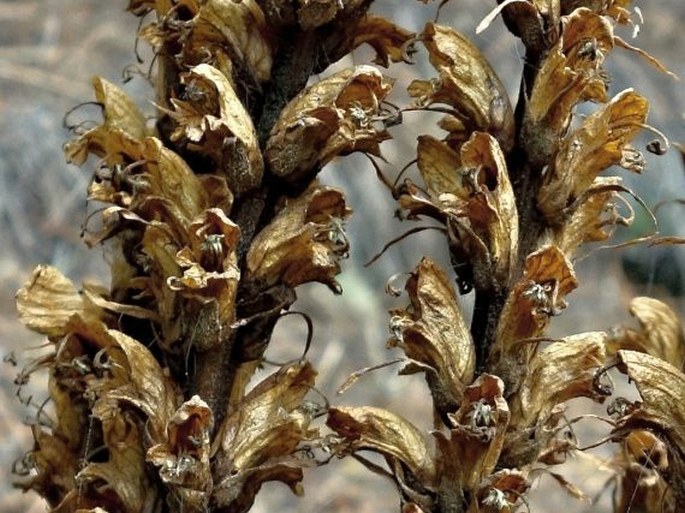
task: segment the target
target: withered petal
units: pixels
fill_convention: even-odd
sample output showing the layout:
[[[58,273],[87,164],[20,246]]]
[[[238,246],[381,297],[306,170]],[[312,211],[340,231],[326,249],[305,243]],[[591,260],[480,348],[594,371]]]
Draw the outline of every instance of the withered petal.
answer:
[[[379,127],[376,118],[383,115],[380,109],[380,103],[390,92],[393,83],[371,66],[362,65],[351,69],[345,69],[308,87],[286,105],[272,130],[265,149],[265,157],[273,173],[277,176],[291,182],[314,176],[327,163],[335,157],[357,151],[367,152],[378,155],[380,151],[379,143],[390,137],[384,126]]]
[[[623,157],[623,150],[628,144],[642,129],[646,120],[649,105],[646,99],[629,89],[618,94],[604,107],[586,118],[581,127],[570,134],[564,139],[558,153],[553,170],[547,175],[538,195],[538,207],[550,221],[557,222],[564,219],[566,209],[582,194],[589,189],[600,172],[612,165],[621,164]]]
[[[67,333],[67,321],[76,314],[86,317],[92,316],[98,318],[98,308],[92,306],[88,309],[88,304],[69,279],[54,267],[42,265],[35,268],[30,278],[16,294],[16,302],[20,321],[32,330],[50,337],[61,337]]]
[[[303,361],[282,368],[258,384],[236,407],[235,412],[228,416],[221,427],[214,443],[215,459],[217,467],[227,473],[244,471],[262,465],[278,458],[291,455],[298,443],[312,435],[307,414],[301,409],[303,397],[313,388],[316,373],[309,362]]]
[[[683,332],[683,326],[675,312],[664,302],[648,297],[635,297],[630,304],[630,313],[638,320],[641,329],[637,330],[618,328],[612,330],[612,335],[609,341],[609,349],[613,352],[623,349],[640,351],[662,359],[677,368],[683,369],[685,365],[685,336]]]
[[[436,440],[438,451],[437,463],[439,475],[451,480],[456,480],[462,489],[472,490],[485,478],[493,472],[497,464],[503,445],[510,418],[509,408],[503,396],[504,382],[496,376],[482,373],[465,391],[465,399],[458,411],[449,416],[452,423],[448,436],[438,430],[432,433]]]
[[[339,260],[347,255],[348,245],[341,223],[352,213],[346,206],[343,194],[335,189],[315,184],[299,197],[291,200],[253,240],[247,255],[247,270],[245,279],[254,281],[257,287],[268,287],[280,282],[293,287],[305,282],[316,281],[327,284],[332,290],[339,292],[339,286],[334,278],[340,271]]]
[[[437,476],[432,458],[433,451],[423,434],[412,424],[402,417],[384,409],[366,406],[367,407],[338,407],[330,409],[326,422],[328,426],[344,438],[347,445],[345,451],[371,450],[384,456],[397,459],[404,463],[413,474],[423,483],[430,483]]]
[[[513,147],[515,130],[513,112],[506,90],[487,60],[475,46],[465,37],[451,28],[433,23],[427,23],[422,34],[422,40],[428,51],[430,62],[440,74],[439,81],[427,81],[415,80],[408,88],[410,95],[418,99],[420,105],[429,105],[435,103],[447,104],[455,109],[455,115],[471,130],[488,132],[496,138],[505,152]]]
[[[464,388],[472,381],[475,365],[475,350],[469,330],[462,316],[455,293],[445,272],[431,259],[424,257],[407,281],[406,288],[411,304],[406,310],[392,310],[391,330],[397,334],[389,341],[389,345],[401,347],[409,358],[433,370],[434,375],[428,374],[426,376],[438,409],[445,412],[452,410],[462,401]]]
[[[519,390],[511,399],[512,419],[511,424],[519,429],[525,429],[535,425],[540,419],[543,423],[556,405],[577,397],[588,397],[601,403],[607,398],[596,389],[594,382],[597,373],[605,363],[605,343],[608,336],[603,332],[589,332],[566,337],[559,341],[551,344],[533,357],[528,365],[526,374]]]

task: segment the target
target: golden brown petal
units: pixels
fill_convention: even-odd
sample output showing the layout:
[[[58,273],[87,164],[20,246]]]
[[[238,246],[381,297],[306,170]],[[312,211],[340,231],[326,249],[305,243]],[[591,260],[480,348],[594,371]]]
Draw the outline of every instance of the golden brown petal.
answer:
[[[376,56],[373,62],[387,68],[390,62],[400,62],[407,59],[404,46],[413,36],[413,33],[396,25],[386,18],[375,14],[367,14],[354,26],[352,34],[352,47],[356,48],[362,44],[366,43],[373,47],[376,53]]]
[[[583,123],[581,127],[567,136],[562,143],[552,171],[547,175],[538,195],[538,206],[550,221],[558,222],[564,218],[565,209],[590,188],[598,174],[612,165],[621,164],[629,143],[644,126],[649,106],[646,99],[629,89],[618,94],[602,109],[589,116]]]
[[[206,511],[208,506],[212,487],[212,479],[210,465],[210,436],[213,426],[213,415],[208,406],[198,396],[194,396],[182,404],[170,419],[167,427],[166,438],[162,443],[152,446],[147,452],[145,460],[158,467],[161,480],[170,486],[174,499],[182,503],[187,511],[200,513]]]
[[[436,200],[443,194],[448,193],[456,195],[461,199],[468,200],[468,191],[464,191],[460,170],[461,166],[461,158],[460,153],[452,149],[445,143],[432,136],[423,135],[418,137],[417,156],[417,164],[428,193]]]
[[[472,227],[480,236],[487,246],[493,267],[493,273],[498,283],[508,283],[514,268],[518,250],[518,217],[514,195],[508,174],[504,155],[497,142],[491,135],[476,131],[461,149],[462,173],[462,181],[468,189],[470,173],[476,173],[476,186],[472,197],[468,203],[468,214]]]
[[[503,396],[504,384],[498,377],[484,373],[471,385],[465,389],[463,402],[457,412],[449,416],[451,422],[449,438],[439,431],[433,432],[439,453],[437,460],[438,472],[444,479],[457,482],[462,489],[473,490],[483,479],[491,474],[495,468],[502,448],[510,416],[507,403]]]
[[[254,77],[259,82],[265,82],[270,78],[273,56],[273,52],[269,38],[269,30],[263,13],[256,0],[242,0],[238,2],[231,0],[209,0],[202,3],[195,18],[184,50],[193,63],[198,64],[209,55],[225,54],[224,48],[228,48],[229,54],[242,61],[249,71],[250,77]],[[207,46],[221,50],[217,52],[207,52]],[[220,62],[214,62],[215,67],[223,68]]]
[[[527,473],[517,469],[503,469],[492,473],[484,479],[479,485],[475,495],[475,500],[472,501],[467,513],[498,513],[504,511],[514,510],[519,503],[523,502],[521,499],[530,486],[530,482],[527,478]]]
[[[108,509],[125,513],[135,513],[143,510],[145,505],[157,501],[157,488],[153,486],[152,481],[147,474],[143,451],[143,431],[133,415],[128,412],[122,412],[106,400],[97,402],[93,408],[93,415],[101,421],[104,441],[108,456],[107,461],[90,463],[77,474],[76,478],[80,492],[98,499],[99,504],[105,504]]]
[[[584,200],[580,200],[571,217],[562,224],[552,227],[553,232],[552,237],[553,243],[571,260],[581,244],[602,241],[609,239],[617,226],[629,226],[632,222],[632,216],[626,217],[619,213],[620,194],[619,190],[622,186],[622,179],[618,177],[605,177],[601,176],[596,178],[584,196]]]
[[[114,84],[100,77],[94,77],[93,80],[96,101],[102,105],[104,120],[104,125],[111,130],[120,130],[133,138],[141,139],[147,135],[145,118],[135,103],[130,98],[130,97]]]
[[[546,246],[529,255],[526,261],[523,277],[516,284],[511,291],[501,314],[489,360],[496,370],[498,376],[502,377],[511,392],[515,391],[523,378],[519,369],[527,367],[534,351],[534,345],[531,340],[542,335],[551,316],[560,314],[566,305],[564,297],[578,286],[572,266],[563,253],[556,246]]]
[[[279,118],[271,132],[265,151],[265,158],[274,174],[288,181],[299,181],[306,177],[313,177],[327,163],[335,157],[357,151],[367,152],[376,155],[380,154],[379,144],[390,137],[384,125],[379,118],[382,114],[380,104],[391,90],[392,82],[371,66],[357,66],[356,68],[343,70],[310,86],[297,96],[282,110]]]
[[[316,281],[326,284],[337,293],[339,286],[334,278],[340,271],[339,260],[347,255],[348,245],[341,223],[352,213],[346,206],[342,193],[333,188],[314,185],[297,198],[290,200],[268,225],[254,238],[247,255],[247,270],[246,279],[253,280],[259,286],[271,286],[281,282],[291,287],[307,282]]]
[[[562,36],[549,51],[536,77],[527,107],[524,123],[524,137],[532,136],[536,129],[542,130],[552,139],[558,137],[569,124],[574,106],[583,101],[605,102],[607,85],[604,80],[602,70],[604,59],[613,47],[613,29],[609,21],[588,9],[582,8],[563,18]],[[541,159],[545,150],[541,149]]]
[[[664,479],[663,475],[669,472],[668,450],[665,444],[649,431],[643,430],[637,430],[629,433],[623,441],[620,454],[615,464],[621,477],[615,493],[617,500],[617,511],[641,510],[650,513],[677,511],[675,505],[672,491]]]
[[[463,264],[474,267],[473,276],[477,286],[483,289],[492,289],[498,284],[508,283],[517,254],[518,238],[518,218],[513,191],[508,176],[505,158],[495,138],[485,132],[474,132],[457,153],[445,143],[429,136],[420,136],[417,151],[419,167],[430,198],[412,197],[411,187],[405,183],[405,193],[400,199],[413,215],[423,214],[432,215],[424,210],[422,203],[429,202],[449,220],[449,226],[452,231],[452,243],[464,256]]]
[[[327,425],[342,437],[346,444],[340,451],[342,455],[349,451],[354,452],[362,450],[370,450],[380,454],[391,460],[395,459],[404,463],[417,479],[423,483],[431,483],[436,476],[435,470],[432,458],[432,449],[423,435],[414,425],[400,416],[380,408],[366,406],[364,407],[339,407],[330,409],[327,420]]]
[[[411,304],[406,310],[391,310],[390,328],[394,336],[388,343],[390,347],[399,346],[414,363],[406,367],[401,373],[424,372],[437,408],[444,413],[452,411],[462,402],[464,388],[472,381],[475,365],[475,355],[473,343],[469,330],[461,314],[455,293],[446,274],[434,261],[424,257],[407,281],[406,288]]]
[[[676,503],[682,503],[685,497],[685,376],[680,370],[661,359],[644,353],[620,349],[617,354],[619,370],[628,376],[636,385],[642,401],[636,403],[621,414],[614,432],[624,436],[635,430],[647,429],[667,444],[670,470],[666,473],[666,478],[673,490]]]
[[[429,53],[430,62],[440,74],[440,78],[436,81],[415,80],[409,87],[409,94],[417,99],[420,105],[426,106],[435,103],[444,103],[454,108],[454,115],[458,118],[472,131],[477,130],[492,133],[506,153],[510,150],[514,141],[514,126],[513,111],[505,88],[487,60],[471,42],[453,29],[429,22],[423,30],[423,41]]]
[[[512,416],[512,425],[520,429],[525,429],[538,423],[540,419],[543,423],[557,405],[577,397],[588,397],[601,403],[607,397],[597,389],[594,382],[597,372],[605,364],[605,343],[607,336],[604,332],[589,332],[566,337],[559,341],[551,344],[532,358],[526,371],[525,377],[518,392],[513,397],[511,402]]]
[[[215,493],[222,505],[226,506],[234,501],[252,501],[262,482],[269,480],[279,480],[295,488],[302,477],[301,467],[307,464],[293,457],[299,443],[313,438],[318,432],[310,427],[313,411],[303,401],[305,396],[313,387],[316,373],[308,362],[302,361],[282,368],[257,385],[237,406],[235,411],[224,421],[214,442],[216,474],[223,477],[215,486]]]
[[[676,313],[666,304],[661,301],[647,297],[637,297],[630,302],[630,312],[638,321],[640,325],[640,331],[628,328],[615,328],[612,332],[608,347],[613,352],[623,349],[643,352],[662,359],[679,369],[683,369],[685,365],[685,336],[683,332],[683,327]]]
[[[52,266],[41,265],[35,268],[30,278],[22,288],[17,292],[16,297],[17,308],[20,321],[32,330],[50,337],[61,337],[67,333],[67,321],[76,314],[86,317],[93,316],[98,317],[98,309],[88,304],[74,286],[72,282]]]
[[[186,87],[186,100],[171,100],[175,110],[169,114],[180,124],[170,137],[174,140],[185,138],[188,142],[190,148],[210,157],[217,164],[219,172],[225,174],[229,189],[238,196],[258,186],[261,182],[264,167],[255,129],[250,116],[238,98],[232,84],[221,71],[207,64],[199,64],[181,77],[181,81]]]

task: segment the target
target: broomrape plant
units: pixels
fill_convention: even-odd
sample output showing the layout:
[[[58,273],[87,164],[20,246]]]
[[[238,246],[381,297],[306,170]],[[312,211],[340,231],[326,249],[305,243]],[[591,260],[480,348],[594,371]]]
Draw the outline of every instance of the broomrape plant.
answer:
[[[616,227],[631,224],[630,191],[617,176],[601,174],[613,165],[641,173],[644,156],[630,143],[647,125],[648,101],[632,88],[611,94],[605,60],[619,46],[662,68],[655,59],[616,35],[615,25],[637,25],[630,0],[510,0],[500,3],[480,28],[501,14],[508,30],[524,44],[525,62],[516,106],[493,69],[471,41],[450,27],[431,21],[416,35],[369,11],[369,0],[130,0],[127,9],[144,20],[138,36],[154,48],[157,116],[153,127],[123,90],[99,77],[92,82],[103,119],[94,126],[77,125],[65,151],[68,162],[96,167],[87,198],[102,205],[99,224],[85,232],[88,245],[107,245],[113,278],[109,288],[87,284],[80,291],[54,267],[39,266],[16,297],[20,318],[29,328],[47,336],[53,351],[28,365],[18,378],[22,384],[36,371],[47,368],[53,415],[40,414],[31,427],[36,444],[24,460],[22,488],[42,494],[52,512],[243,512],[249,510],[264,481],[281,481],[300,494],[304,469],[349,456],[395,481],[403,513],[511,512],[525,505],[533,470],[556,466],[581,447],[565,435],[564,402],[582,396],[604,403],[613,393],[606,372],[615,367],[636,384],[641,401],[613,397],[607,404],[608,442],[615,443],[615,511],[675,512],[685,501],[685,345],[682,326],[669,306],[649,298],[636,298],[630,308],[640,327],[575,334],[556,341],[545,338],[550,317],[562,314],[569,294],[579,285],[572,266],[581,245],[610,239]],[[351,212],[341,191],[317,182],[317,173],[335,157],[359,151],[378,158],[389,127],[401,124],[403,110],[441,112],[442,137],[420,135],[415,156],[421,180],[391,178],[374,160],[375,169],[407,220],[431,219],[442,228],[452,261],[451,274],[425,256],[406,279],[407,306],[390,311],[388,344],[405,352],[403,374],[423,373],[434,405],[433,429],[426,433],[394,412],[374,407],[335,407],[313,398],[316,370],[304,357],[287,363],[249,390],[248,383],[261,363],[275,325],[294,302],[296,286],[314,280],[341,294],[336,277],[350,247],[343,226]],[[411,60],[422,47],[435,73],[408,86],[412,104],[400,109],[387,101],[394,83],[377,68]],[[345,69],[307,85],[309,80],[365,42],[377,52],[374,64]],[[466,324],[456,294],[476,291],[472,325]],[[362,457],[362,450],[381,454],[387,469]],[[580,489],[550,470],[567,491],[582,497]],[[669,142],[654,141],[648,150],[665,153]],[[577,115],[577,105],[595,103],[592,113]],[[648,242],[681,242],[651,236]]]

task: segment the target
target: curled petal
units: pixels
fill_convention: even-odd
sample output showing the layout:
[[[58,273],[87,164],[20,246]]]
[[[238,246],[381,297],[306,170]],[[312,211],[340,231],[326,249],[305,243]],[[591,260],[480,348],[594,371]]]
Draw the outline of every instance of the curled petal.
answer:
[[[613,28],[609,21],[586,8],[582,8],[563,18],[562,36],[548,52],[536,77],[530,96],[524,122],[524,137],[528,138],[536,127],[548,133],[550,138],[558,137],[569,124],[573,108],[578,102],[586,101],[607,102],[607,87],[602,72],[602,66],[605,58],[613,48]],[[532,132],[526,135],[526,131]]]
[[[430,62],[440,74],[438,81],[429,81],[415,80],[409,87],[409,94],[417,99],[422,106],[440,102],[454,108],[454,115],[471,131],[481,131],[492,133],[506,153],[513,145],[515,128],[512,108],[505,88],[487,60],[469,40],[451,28],[428,22],[423,32],[423,41],[429,53]]]
[[[552,226],[552,240],[568,258],[572,259],[580,245],[590,242],[603,241],[609,239],[617,226],[630,226],[632,222],[632,211],[626,216],[619,213],[619,204],[624,201],[620,194],[622,187],[622,179],[618,177],[600,177],[596,178],[582,199],[578,199],[578,206],[570,209],[574,212],[565,223]]]
[[[88,303],[75,287],[72,282],[55,268],[51,266],[42,265],[35,268],[29,280],[16,294],[17,307],[19,318],[29,329],[50,337],[61,337],[67,333],[67,322],[74,315],[79,315],[84,317],[97,316],[98,308],[88,307]]]
[[[543,423],[557,405],[577,397],[589,397],[599,402],[603,402],[606,396],[594,386],[597,373],[605,363],[605,343],[607,336],[604,332],[591,332],[570,336],[553,343],[535,355],[531,360],[525,377],[518,392],[512,398],[512,426],[523,429],[533,426],[541,419]]]
[[[480,274],[485,278],[476,284],[485,290],[508,282],[513,268],[512,262],[516,259],[518,243],[518,218],[513,191],[509,179],[504,155],[495,138],[484,132],[474,132],[457,153],[446,144],[428,136],[420,136],[417,151],[419,168],[434,206],[450,219],[453,233],[453,246],[458,246],[465,257],[464,264],[473,267],[488,262],[487,270]],[[422,211],[417,203],[409,206],[417,213]],[[487,253],[486,259],[481,258],[483,246]]]
[[[404,46],[413,38],[413,33],[396,25],[386,18],[381,16],[369,13],[363,17],[356,23],[352,29],[351,45],[353,49],[365,43],[373,47],[376,53],[376,56],[373,62],[384,67],[388,67],[390,62],[400,62],[407,59],[406,52]]]
[[[556,246],[547,246],[527,256],[523,277],[514,285],[507,299],[500,318],[490,356],[491,368],[496,369],[497,375],[503,378],[511,392],[516,391],[523,378],[519,370],[527,367],[534,352],[534,345],[529,340],[541,336],[551,316],[560,314],[566,306],[564,297],[578,286],[571,263]]]
[[[181,77],[181,81],[186,87],[186,100],[171,100],[175,110],[169,114],[180,124],[171,135],[172,140],[187,139],[189,148],[208,156],[214,161],[221,173],[226,175],[228,185],[233,194],[240,195],[258,186],[261,182],[264,167],[255,129],[251,118],[238,98],[229,80],[217,69],[207,64],[199,64]]]
[[[236,410],[226,418],[215,439],[213,461],[216,475],[222,478],[214,486],[214,495],[223,507],[235,501],[250,503],[263,482],[270,480],[282,481],[297,490],[296,486],[302,478],[302,468],[307,462],[297,460],[294,455],[299,444],[316,436],[317,430],[310,428],[313,410],[304,401],[304,397],[314,385],[315,372],[308,362],[302,361],[283,368],[262,381],[236,406]]]
[[[670,465],[667,446],[649,430],[637,430],[629,433],[623,441],[620,454],[617,460],[617,465],[621,470],[621,478],[618,484],[616,494],[618,498],[617,507],[624,511],[630,508],[641,508],[645,511],[676,511],[673,496],[673,491],[668,485],[663,476],[670,472]]]
[[[547,175],[538,195],[538,206],[549,220],[558,222],[563,219],[563,211],[591,187],[598,174],[608,167],[621,163],[624,158],[624,151],[630,142],[644,126],[648,110],[648,102],[640,95],[631,90],[626,90],[615,97],[602,109],[589,116],[578,129],[567,136],[562,143],[552,172]]]
[[[192,10],[195,15],[183,37],[179,38],[178,34],[172,33],[168,35],[175,42],[180,38],[184,43],[183,54],[184,62],[198,64],[206,60],[208,55],[215,56],[213,64],[224,72],[230,72],[225,76],[229,76],[234,65],[228,60],[239,60],[247,69],[251,78],[261,84],[270,78],[273,55],[269,34],[269,28],[259,4],[254,0],[242,0],[238,2],[231,0],[213,0],[199,3],[191,2]],[[229,61],[227,66],[222,60]]]
[[[422,484],[430,483],[436,476],[432,456],[432,450],[424,436],[415,426],[405,419],[386,410],[367,406],[368,407],[346,407],[330,408],[326,424],[344,439],[345,445],[340,451],[341,454],[363,450],[370,450],[380,454],[387,458],[401,461]]]
[[[473,384],[466,388],[464,395],[464,401],[457,412],[449,416],[452,423],[448,437],[440,431],[433,432],[437,444],[438,452],[437,462],[439,474],[455,482],[462,489],[473,490],[483,479],[491,474],[495,468],[503,445],[510,417],[508,405],[503,396],[504,384],[498,377],[483,373]]]
[[[194,396],[182,404],[169,420],[167,428],[166,438],[163,442],[153,446],[146,452],[146,460],[158,468],[160,477],[169,488],[175,499],[181,501],[186,509],[193,512],[205,511],[209,503],[212,479],[210,465],[210,434],[213,427],[213,415],[208,406],[198,396]]]
[[[405,310],[394,310],[390,325],[395,337],[389,341],[389,345],[402,347],[407,356],[420,365],[404,369],[402,373],[424,371],[437,409],[443,413],[454,411],[463,398],[464,387],[472,381],[475,365],[475,355],[473,341],[460,311],[455,293],[445,273],[431,259],[423,258],[406,283],[406,289],[412,304]]]
[[[630,312],[638,321],[640,325],[640,330],[617,328],[612,330],[608,348],[613,352],[623,349],[643,352],[662,359],[675,367],[683,369],[685,365],[685,337],[682,324],[674,311],[666,304],[658,300],[647,297],[637,297],[630,302]]]
[[[670,468],[666,474],[666,478],[674,493],[676,503],[681,503],[685,498],[685,438],[685,375],[675,367],[661,359],[644,353],[620,349],[617,354],[619,370],[628,376],[636,385],[642,401],[637,403],[620,417],[614,432],[619,435],[626,436],[635,430],[648,429],[667,444]]]
[[[368,152],[375,155],[380,154],[379,143],[390,137],[382,121],[383,113],[379,104],[390,92],[393,83],[370,66],[357,66],[356,68],[343,70],[310,86],[293,99],[282,111],[271,133],[266,146],[265,157],[274,174],[288,181],[298,181],[306,177],[313,177],[327,163],[335,157],[357,151]]]
[[[143,138],[147,134],[145,118],[137,106],[126,93],[112,83],[100,77],[94,77],[93,80],[96,101],[103,106],[104,123],[107,128],[114,130],[120,130],[133,138]]]
[[[333,291],[338,291],[339,287],[334,277],[340,272],[339,260],[347,255],[348,245],[342,224],[351,212],[346,206],[343,195],[335,189],[329,187],[313,186],[297,198],[290,201],[254,239],[247,255],[247,272],[246,279],[252,280],[259,286],[268,287],[280,282],[292,287],[306,282],[317,281],[327,284]]]

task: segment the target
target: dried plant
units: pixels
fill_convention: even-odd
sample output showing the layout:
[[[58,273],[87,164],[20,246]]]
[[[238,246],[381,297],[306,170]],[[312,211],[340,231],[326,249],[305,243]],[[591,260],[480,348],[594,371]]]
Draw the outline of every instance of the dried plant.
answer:
[[[107,246],[113,275],[110,288],[87,284],[80,290],[53,267],[39,266],[16,297],[21,321],[50,340],[52,351],[26,367],[19,378],[22,384],[37,370],[47,368],[53,415],[40,411],[32,428],[36,445],[24,460],[22,487],[42,494],[52,512],[241,512],[249,510],[264,481],[282,481],[298,494],[304,470],[347,455],[396,482],[403,513],[508,512],[523,506],[533,472],[559,464],[581,448],[565,434],[564,402],[582,396],[602,403],[613,394],[606,372],[615,367],[635,382],[642,401],[613,398],[608,407],[608,439],[619,447],[615,468],[615,511],[673,511],[685,501],[685,344],[682,325],[665,303],[637,297],[630,308],[641,327],[575,334],[556,341],[545,338],[548,321],[565,309],[567,296],[579,285],[572,265],[582,244],[609,240],[616,227],[632,223],[631,192],[617,176],[600,175],[613,165],[641,173],[644,156],[630,143],[647,124],[648,101],[630,88],[611,96],[605,62],[615,47],[625,48],[660,68],[658,61],[615,34],[616,24],[636,24],[629,0],[512,0],[499,3],[481,29],[498,14],[526,49],[519,99],[514,107],[499,77],[478,49],[455,29],[431,21],[416,35],[369,11],[371,0],[197,0],[130,0],[128,10],[145,20],[138,35],[154,48],[157,116],[153,127],[123,90],[99,77],[93,83],[102,122],[72,127],[77,136],[64,149],[69,162],[96,167],[88,192],[89,201],[101,204],[99,224],[86,230],[86,243]],[[349,247],[343,224],[351,213],[341,191],[318,183],[317,173],[335,157],[360,151],[380,158],[383,143],[406,110],[440,112],[444,138],[420,135],[415,156],[421,180],[394,178],[373,161],[406,220],[436,220],[445,236],[459,293],[476,292],[472,326],[465,323],[449,274],[425,256],[405,281],[408,306],[390,311],[388,346],[400,348],[406,356],[401,374],[424,373],[434,407],[433,431],[426,433],[395,413],[374,407],[332,407],[313,396],[316,372],[305,358],[290,362],[250,389],[248,383],[261,363],[276,323],[294,302],[296,286],[314,280],[341,294],[336,278]],[[400,109],[387,101],[394,83],[374,66],[361,65],[306,83],[364,42],[376,51],[375,65],[406,62],[423,47],[436,74],[409,84],[412,104]],[[360,451],[373,451],[385,458],[387,469],[366,459]],[[592,113],[581,117],[575,107],[588,101],[597,105]],[[583,495],[576,486],[549,470],[571,494]],[[663,154],[669,143],[651,142],[650,151]],[[646,242],[678,243],[653,237]]]

